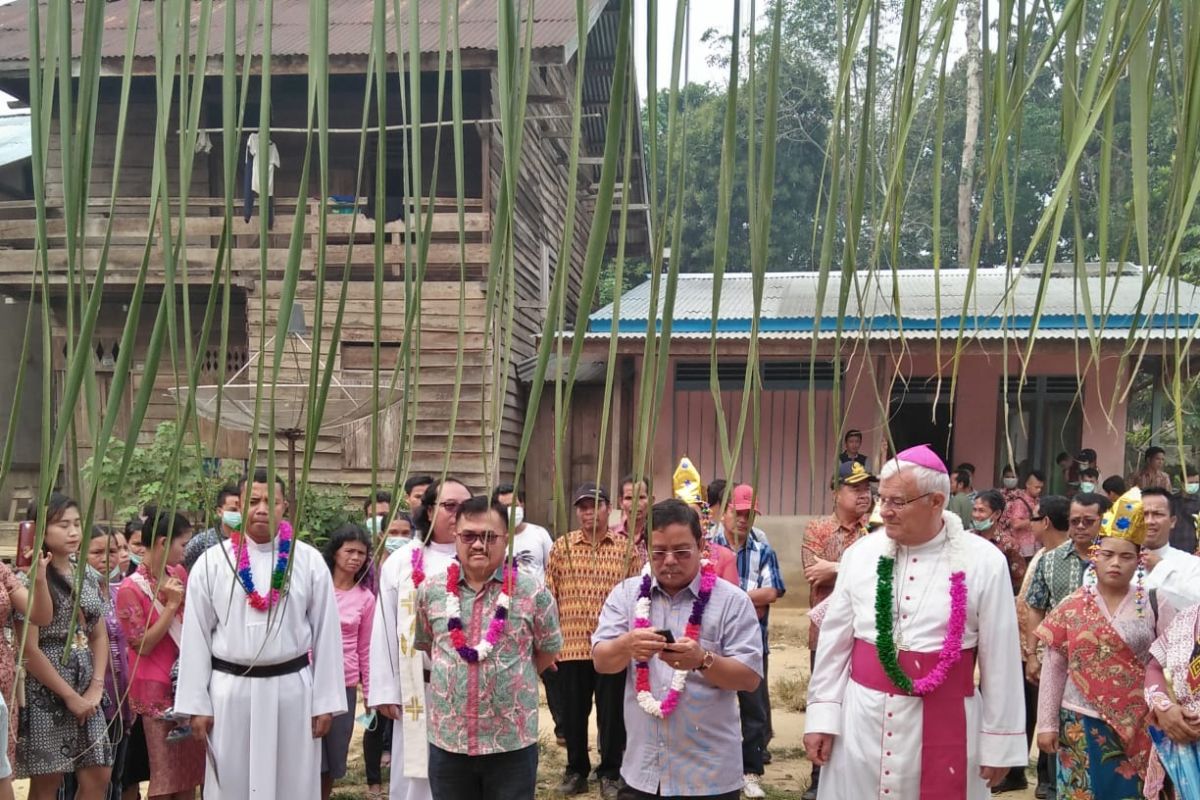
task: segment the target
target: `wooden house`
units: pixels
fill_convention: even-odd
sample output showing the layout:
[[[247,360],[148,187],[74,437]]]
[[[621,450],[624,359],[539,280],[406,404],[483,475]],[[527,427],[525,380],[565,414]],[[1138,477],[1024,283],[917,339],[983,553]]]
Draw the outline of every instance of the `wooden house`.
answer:
[[[465,303],[465,368],[449,469],[477,488],[512,476],[526,409],[515,365],[531,357],[545,322],[550,284],[562,241],[568,185],[571,107],[580,54],[573,0],[549,0],[536,6],[529,94],[517,192],[512,363],[506,385],[498,371],[497,345],[508,331],[487,322],[485,292],[503,159],[498,96],[496,3],[460,4],[465,129],[466,241],[465,280],[461,280],[452,146],[446,126],[436,185],[431,185],[436,125],[421,134],[425,159],[421,202],[436,200],[421,307],[419,393],[410,471],[441,473],[451,429],[461,293]],[[297,299],[311,324],[314,319],[317,211],[323,201],[314,171],[308,197],[298,197],[306,121],[309,5],[306,0],[274,0],[270,114],[280,163],[274,174],[274,221],[265,245],[266,281],[260,273],[260,202],[244,219],[241,164],[235,188],[224,185],[223,148],[236,147],[242,162],[247,141],[221,141],[221,86],[224,0],[215,0],[201,114],[204,135],[192,158],[180,285],[188,287],[193,321],[200,318],[216,260],[227,192],[238,199],[233,227],[231,332],[223,375],[217,340],[206,345],[201,383],[221,383],[243,365],[276,324],[288,242],[299,203],[307,208],[307,227]],[[374,316],[374,206],[366,199],[374,186],[378,128],[369,123],[363,184],[356,185],[371,33],[372,4],[333,0],[330,11],[331,127],[344,131],[330,135],[329,194],[350,198],[329,218],[323,337],[327,342],[340,293],[341,267],[349,258],[351,277],[342,342],[332,354],[338,374],[349,383],[370,383]],[[131,388],[154,381],[154,401],[141,431],[118,430],[121,436],[149,436],[160,420],[174,419],[177,405],[167,390],[187,380],[166,358],[156,374],[146,374],[143,355],[164,282],[161,241],[148,226],[156,117],[155,6],[141,4],[130,102],[101,320],[92,343],[104,402],[144,247],[151,240],[150,280],[141,317]],[[54,364],[56,394],[63,374],[68,290],[60,133],[56,118],[50,136],[46,190],[52,288],[47,309],[31,291],[36,236],[32,200],[0,201],[0,294],[6,298],[5,335],[19,335],[29,302],[52,316],[56,337],[49,353],[34,352],[33,376],[45,357]],[[568,316],[592,310],[578,307],[582,268],[602,153],[618,26],[619,1],[589,0],[579,214],[569,253]],[[98,119],[83,264],[90,269],[109,222],[117,117],[130,0],[106,2]],[[382,296],[381,366],[393,364],[404,341],[405,273],[414,274],[411,247],[416,235],[404,221],[418,198],[405,198],[402,184],[403,132],[385,132],[389,166],[384,178],[389,198],[383,245],[387,267]],[[314,482],[343,483],[360,493],[373,479],[369,426],[361,422],[319,436],[312,475]],[[28,0],[0,7],[0,88],[25,101],[29,94]],[[440,0],[420,0],[423,122],[437,120],[436,97]],[[36,479],[40,387],[32,386],[23,407],[24,430],[9,486]],[[633,174],[617,178],[634,205],[628,253],[647,247],[648,233],[640,139]],[[399,455],[398,410],[384,416],[377,480],[390,482]],[[388,64],[388,122],[401,120],[401,57],[392,52]],[[213,456],[246,459],[251,443],[243,432],[219,431]],[[253,58],[244,124],[253,129],[259,117],[261,58]],[[178,197],[181,163],[177,122],[172,121],[166,148],[173,197]],[[70,3],[78,53],[85,4]],[[17,367],[13,359],[0,364],[0,386],[10,386]],[[238,52],[260,37],[240,30]],[[267,435],[259,441],[259,463],[273,440]],[[131,408],[131,392],[113,401]],[[81,419],[80,440],[91,436]],[[505,384],[503,403],[492,404]]]

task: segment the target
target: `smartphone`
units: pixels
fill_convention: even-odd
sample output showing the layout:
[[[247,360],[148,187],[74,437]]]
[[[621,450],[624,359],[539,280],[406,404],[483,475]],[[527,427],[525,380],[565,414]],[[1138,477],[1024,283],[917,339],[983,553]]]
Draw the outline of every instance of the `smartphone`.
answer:
[[[653,632],[665,638],[667,644],[675,644],[675,639],[671,630],[665,628],[661,629],[657,629]]]
[[[33,560],[33,553],[36,537],[36,522],[27,520],[19,523],[17,547],[15,565],[18,570],[25,570],[32,566]]]

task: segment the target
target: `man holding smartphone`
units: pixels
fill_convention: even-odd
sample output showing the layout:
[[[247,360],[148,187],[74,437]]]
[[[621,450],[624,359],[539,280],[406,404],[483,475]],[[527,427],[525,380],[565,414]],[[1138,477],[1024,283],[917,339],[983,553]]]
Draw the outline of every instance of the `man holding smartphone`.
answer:
[[[620,790],[620,800],[644,800],[655,797],[685,797],[736,800],[743,789],[741,735],[737,712],[737,692],[753,692],[761,682],[762,660],[761,636],[753,604],[746,593],[717,577],[713,568],[701,564],[703,535],[698,514],[681,500],[669,499],[652,506],[650,560],[642,574],[619,583],[608,596],[592,639],[592,657],[597,673],[612,675],[625,671],[624,712],[628,745],[620,773],[626,785]]]

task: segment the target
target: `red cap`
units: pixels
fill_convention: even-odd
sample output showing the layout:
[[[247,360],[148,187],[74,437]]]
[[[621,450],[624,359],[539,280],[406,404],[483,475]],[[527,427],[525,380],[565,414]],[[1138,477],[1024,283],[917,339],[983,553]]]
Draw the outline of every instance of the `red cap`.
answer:
[[[758,512],[756,501],[752,487],[747,484],[740,484],[733,489],[730,502],[736,511],[745,511],[753,509],[756,512]]]

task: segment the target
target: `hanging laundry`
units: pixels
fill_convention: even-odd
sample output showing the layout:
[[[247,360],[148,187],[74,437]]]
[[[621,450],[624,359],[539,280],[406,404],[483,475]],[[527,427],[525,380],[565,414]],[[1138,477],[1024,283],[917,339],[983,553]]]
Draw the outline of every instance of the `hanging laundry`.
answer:
[[[201,130],[197,136],[194,149],[196,154],[208,154],[213,148],[212,140],[207,131]]]
[[[248,135],[244,161],[244,187],[245,191],[244,210],[244,220],[249,223],[252,215],[254,198],[260,191],[260,165],[262,161],[259,157],[259,134],[255,132]],[[267,165],[267,196],[265,206],[268,212],[268,229],[273,228],[273,218],[274,172],[281,164],[277,148],[274,142],[268,140]]]

